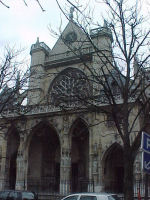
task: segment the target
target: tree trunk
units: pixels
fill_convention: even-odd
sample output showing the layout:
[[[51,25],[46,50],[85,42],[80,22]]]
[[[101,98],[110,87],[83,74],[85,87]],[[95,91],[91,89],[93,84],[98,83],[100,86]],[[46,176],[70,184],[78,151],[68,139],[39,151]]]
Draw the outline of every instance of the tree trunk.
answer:
[[[134,159],[132,155],[132,152],[130,151],[130,147],[125,147],[124,152],[124,200],[133,200],[134,198],[133,182],[134,181],[133,178],[134,177],[133,174],[133,169]]]

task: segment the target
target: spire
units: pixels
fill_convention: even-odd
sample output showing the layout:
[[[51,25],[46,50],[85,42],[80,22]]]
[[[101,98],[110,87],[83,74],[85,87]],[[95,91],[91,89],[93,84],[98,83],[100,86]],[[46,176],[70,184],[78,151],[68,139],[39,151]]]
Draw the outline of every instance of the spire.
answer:
[[[39,37],[37,37],[36,45],[37,44],[39,44]]]
[[[104,19],[104,23],[103,27],[108,28],[108,24],[107,20]]]

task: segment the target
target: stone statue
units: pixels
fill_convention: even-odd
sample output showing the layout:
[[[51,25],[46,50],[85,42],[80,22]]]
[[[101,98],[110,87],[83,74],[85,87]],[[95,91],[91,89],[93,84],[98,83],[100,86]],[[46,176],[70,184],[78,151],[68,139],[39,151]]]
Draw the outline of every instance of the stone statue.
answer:
[[[73,16],[74,8],[73,5],[70,9],[69,19],[72,20],[73,20]]]

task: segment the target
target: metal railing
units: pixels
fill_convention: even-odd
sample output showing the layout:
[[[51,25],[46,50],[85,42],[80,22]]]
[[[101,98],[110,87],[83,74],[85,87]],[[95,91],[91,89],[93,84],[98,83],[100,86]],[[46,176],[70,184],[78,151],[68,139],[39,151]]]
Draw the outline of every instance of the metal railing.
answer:
[[[39,178],[41,179],[33,178],[29,178],[27,181],[27,189],[30,190],[34,191],[38,193],[58,194],[60,194],[62,191],[63,194],[75,192],[94,192],[94,182],[93,180],[85,179],[79,179],[75,181],[73,180],[60,180],[54,177],[51,177],[47,178]]]
[[[43,195],[47,196],[49,200],[49,197],[57,196],[58,200],[61,197],[70,193],[79,192],[95,192],[94,189],[94,180],[86,179],[79,179],[75,181],[73,180],[59,180],[59,178],[54,177],[51,177],[47,178],[28,178],[27,182],[27,186],[26,188],[27,190],[31,190],[36,192],[40,195],[42,196]],[[145,189],[146,184],[145,183],[145,179],[142,179],[138,181],[134,181],[134,198],[137,199],[139,194],[141,196],[141,200],[145,198]],[[3,185],[3,189],[16,189],[14,188],[11,187],[11,182],[6,179],[0,179],[0,185]],[[108,188],[104,191],[109,192],[118,193],[117,189],[117,187],[115,191],[114,188]],[[148,180],[148,185],[147,189],[148,193],[148,199],[150,199],[150,180]],[[119,195],[122,198],[120,199],[124,199],[123,194],[123,193]]]

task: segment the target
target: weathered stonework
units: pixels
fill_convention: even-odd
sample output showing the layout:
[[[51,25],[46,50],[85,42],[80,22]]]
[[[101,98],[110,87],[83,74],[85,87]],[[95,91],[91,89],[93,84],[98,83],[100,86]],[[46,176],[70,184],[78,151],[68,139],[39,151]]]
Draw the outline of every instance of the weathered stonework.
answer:
[[[16,113],[6,112],[8,118],[14,120],[14,124],[7,124],[7,128],[2,131],[0,141],[0,189],[8,188],[25,189],[34,190],[39,192],[52,193],[58,193],[62,195],[78,191],[94,191],[98,192],[111,190],[115,192],[122,192],[123,180],[123,156],[121,148],[122,144],[114,125],[107,122],[107,116],[103,113],[96,113],[91,111],[87,111],[84,107],[75,111],[63,109],[63,96],[61,103],[62,109],[56,107],[60,96],[68,93],[68,102],[70,101],[69,92],[74,96],[77,85],[75,76],[73,80],[69,78],[69,73],[72,78],[76,72],[77,76],[83,75],[80,77],[88,76],[88,72],[82,63],[67,47],[63,42],[60,37],[51,51],[45,44],[38,41],[31,47],[31,75],[29,84],[28,103],[32,108],[25,116],[25,118],[15,117]],[[107,28],[101,28],[92,35],[93,42],[101,48],[110,48],[112,40],[111,34]],[[97,55],[92,53],[92,47],[87,43],[82,48],[83,60],[90,64],[99,72],[99,67],[97,64]],[[78,38],[84,42],[86,36],[70,21],[66,28],[62,34],[62,37],[71,31],[76,32]],[[79,85],[82,90],[82,95],[85,90],[81,82]],[[85,93],[85,98],[90,92],[90,86]],[[79,43],[74,41],[73,46],[78,47]],[[139,130],[139,124],[136,124],[136,129]],[[138,159],[135,164],[139,166]],[[98,92],[100,89],[95,84]],[[118,95],[118,102],[120,100]],[[68,74],[65,74],[66,70]]]

